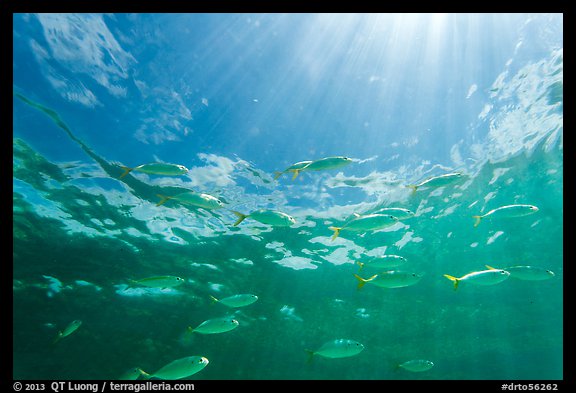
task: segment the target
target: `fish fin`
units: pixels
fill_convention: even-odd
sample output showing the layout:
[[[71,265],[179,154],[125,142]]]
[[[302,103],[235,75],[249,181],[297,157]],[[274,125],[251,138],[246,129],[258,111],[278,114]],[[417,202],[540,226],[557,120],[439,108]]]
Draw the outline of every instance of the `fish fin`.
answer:
[[[179,335],[178,340],[179,344],[183,346],[188,347],[192,345],[196,340],[195,339],[194,329],[190,326],[189,326]]]
[[[140,375],[137,379],[140,379],[141,376],[143,380],[145,380],[150,379],[153,375],[148,373],[143,370],[139,368],[136,369],[139,371]]]
[[[232,213],[233,213],[238,217],[237,221],[232,225],[234,226],[238,226],[242,221],[248,217],[248,215],[243,214],[237,211],[232,211]]]
[[[295,179],[298,175],[300,171],[301,170],[296,169],[292,169],[289,171],[294,173],[292,179],[292,181],[295,180]]]
[[[274,180],[276,180],[285,172],[276,171],[274,173]]]
[[[454,283],[454,290],[457,290],[460,279],[457,278],[453,276],[446,274],[444,274],[444,278],[445,277],[450,280]]]
[[[363,268],[365,264],[359,261],[357,261],[356,264],[360,266],[360,268],[358,272],[360,272]]]
[[[334,231],[334,233],[331,238],[332,241],[336,239],[339,235],[342,228],[340,227],[329,227],[330,230]]]
[[[219,302],[219,300],[215,297],[211,295],[209,295],[211,299],[211,305],[216,304],[214,303]]]
[[[498,270],[498,269],[488,265],[485,265],[487,269],[492,270]]]
[[[62,331],[59,331],[55,338],[52,341],[52,345],[54,345],[58,343],[63,337],[62,336]]]
[[[313,359],[313,357],[315,353],[314,351],[307,349],[304,350],[307,352],[308,356],[306,363],[309,364],[311,364]]]
[[[124,171],[119,177],[119,179],[122,179],[124,177],[134,169],[132,168],[130,168],[125,166],[121,166],[121,167]]]
[[[160,201],[155,205],[158,206],[159,206],[163,204],[167,201],[173,197],[163,195],[161,194],[156,194],[160,199]]]
[[[483,216],[478,215],[475,215],[471,217],[474,218],[475,222],[474,223],[474,227],[476,227],[480,224],[482,217]]]
[[[357,288],[357,290],[359,290],[368,282],[375,278],[378,275],[375,275],[369,278],[370,279],[365,279],[356,274],[354,274],[355,278],[359,281]]]
[[[406,185],[406,187],[411,189],[412,191],[411,195],[414,195],[415,194],[418,187],[417,185]]]
[[[138,281],[132,279],[128,279],[128,284],[125,290],[126,290],[134,286],[138,286],[139,285]]]

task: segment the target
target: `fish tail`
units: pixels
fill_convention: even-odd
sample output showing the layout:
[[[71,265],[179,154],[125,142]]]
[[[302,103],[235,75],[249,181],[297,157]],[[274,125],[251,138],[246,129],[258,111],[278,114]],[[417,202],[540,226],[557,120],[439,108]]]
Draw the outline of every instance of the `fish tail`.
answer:
[[[411,189],[412,191],[411,195],[414,195],[415,194],[418,187],[417,185],[406,185],[406,187]]]
[[[357,288],[357,290],[359,290],[371,279],[365,279],[356,274],[354,274],[355,278],[359,281]]]
[[[52,341],[52,345],[54,345],[58,343],[62,338],[62,332],[60,331],[57,335]]]
[[[215,297],[211,295],[209,295],[211,299],[211,305],[212,305],[217,302],[219,302],[219,300]]]
[[[132,287],[137,286],[139,285],[138,281],[132,279],[128,279],[128,283],[126,289],[124,290],[126,290]]]
[[[453,282],[454,286],[454,290],[457,290],[460,279],[457,278],[453,276],[446,274],[444,274],[444,278],[445,277]]]
[[[152,374],[150,374],[139,368],[137,368],[137,369],[140,374],[141,375],[136,379],[140,379],[140,376],[145,380],[150,379],[152,376]]]
[[[194,329],[190,326],[188,326],[179,336],[178,340],[180,344],[184,346],[188,346],[192,345],[195,341]]]
[[[474,227],[476,227],[480,224],[482,217],[483,216],[478,215],[475,215],[471,217],[474,218],[475,222],[474,223]]]
[[[334,231],[334,233],[331,238],[332,241],[336,239],[339,235],[342,228],[340,227],[329,227],[330,230]]]
[[[365,264],[359,261],[357,261],[356,264],[360,266],[360,268],[358,272],[359,272],[361,271]]]
[[[233,213],[238,217],[237,221],[232,225],[234,226],[238,226],[242,221],[248,217],[248,215],[243,214],[237,211],[232,211],[232,213]]]
[[[300,172],[300,170],[296,169],[292,169],[289,171],[294,173],[292,179],[292,181],[295,180],[295,179],[298,175]]]
[[[274,173],[274,180],[276,180],[285,172],[276,171]]]
[[[125,166],[121,166],[121,167],[124,171],[119,177],[119,179],[122,179],[124,177],[134,169],[132,168],[130,168]]]
[[[167,201],[173,197],[163,195],[161,194],[157,194],[155,195],[162,199],[155,205],[158,206],[159,206],[163,204]]]
[[[313,357],[315,353],[314,351],[307,349],[304,350],[307,352],[308,356],[306,363],[309,364],[311,364],[313,359]]]

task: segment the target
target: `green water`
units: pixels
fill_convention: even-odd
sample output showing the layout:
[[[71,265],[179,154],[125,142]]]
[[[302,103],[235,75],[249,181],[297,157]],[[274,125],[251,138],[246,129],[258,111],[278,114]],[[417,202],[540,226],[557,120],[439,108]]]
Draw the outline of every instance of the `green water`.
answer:
[[[62,215],[98,232],[101,227],[116,231],[114,236],[100,236],[71,231],[64,220],[39,215],[30,197],[14,192],[14,315],[14,379],[114,379],[134,365],[151,371],[177,358],[195,354],[209,357],[211,364],[193,379],[562,379],[562,264],[563,248],[562,163],[561,150],[536,147],[529,157],[525,153],[500,163],[486,163],[463,191],[451,190],[437,196],[420,190],[402,206],[415,211],[430,210],[406,222],[409,229],[363,235],[344,233],[334,244],[329,241],[330,232],[323,219],[307,216],[305,220],[314,224],[303,228],[278,228],[261,232],[228,228],[215,230],[215,236],[203,239],[183,230],[174,231],[184,243],[165,242],[160,235],[134,236],[131,231],[148,232],[145,223],[112,205],[101,195],[88,193],[75,185],[58,165],[52,164],[21,140],[14,139],[15,178],[37,189]],[[415,286],[388,290],[368,285],[358,292],[353,274],[359,270],[353,263],[365,252],[381,246],[408,259],[410,270],[424,273],[424,278]],[[231,310],[219,304],[210,305],[209,294],[216,294],[214,284],[224,285],[226,294],[255,293],[261,300],[235,313],[241,327],[225,334],[195,337],[191,344],[180,340],[185,328],[209,318],[231,314]],[[442,274],[460,276],[485,266],[535,265],[555,271],[554,279],[535,282],[510,279],[492,287],[466,287],[455,291]],[[131,279],[168,273],[190,280],[176,293],[135,297],[118,296],[116,286]],[[530,216],[482,223],[474,229],[472,218],[489,190],[496,193],[489,207],[526,202],[539,207],[539,212]],[[366,349],[354,358],[338,359],[317,358],[307,365],[305,349],[316,349],[326,340],[343,337],[359,340]],[[313,268],[294,270],[279,263],[284,257],[275,247],[290,250],[294,256],[312,256]],[[396,363],[415,358],[431,359],[436,364],[432,370],[418,374],[395,369]],[[57,330],[44,325],[49,322],[61,328],[74,319],[83,320],[82,328],[53,347],[50,343]],[[59,279],[65,288],[49,297],[46,275]],[[419,241],[400,242],[409,231]],[[493,176],[503,168],[508,169],[495,180]],[[179,208],[193,219],[196,213]],[[253,222],[246,227],[266,227]],[[83,285],[76,280],[84,280],[94,285]]]
[[[461,165],[466,176],[461,182],[437,189],[420,189],[414,194],[405,186],[427,177],[423,168],[399,168],[361,178],[302,173],[294,183],[285,175],[275,182],[272,175],[239,159],[223,161],[232,168],[225,178],[213,155],[203,155],[210,169],[220,171],[219,181],[231,180],[220,195],[226,204],[245,213],[261,207],[288,209],[298,220],[295,226],[274,228],[249,219],[233,228],[236,217],[230,210],[204,211],[169,202],[157,208],[158,194],[174,195],[186,188],[180,184],[132,174],[120,179],[121,167],[78,138],[63,116],[18,94],[14,104],[49,134],[58,136],[92,162],[61,162],[47,157],[30,140],[13,136],[13,379],[115,379],[134,366],[152,373],[175,359],[193,355],[205,356],[211,363],[189,379],[311,379],[452,380],[463,379],[546,380],[563,378],[563,157],[561,87],[549,77],[548,85],[537,83],[536,99],[515,110],[506,107],[493,115],[487,139],[479,148],[485,152]],[[414,286],[390,289],[367,285],[358,290],[356,262],[381,253],[401,255],[408,260],[403,270],[424,275]],[[456,291],[443,274],[459,277],[485,268],[486,264],[499,268],[525,264],[554,271],[555,277],[542,281],[524,281],[511,278],[492,286],[461,285]],[[382,231],[343,232],[332,242],[330,226],[341,226],[355,213],[367,214],[384,206],[408,208],[415,216]],[[362,342],[365,350],[352,357],[333,359],[316,356],[308,363],[308,352],[338,337]],[[224,333],[183,338],[186,328],[223,315],[237,319],[240,327]],[[532,204],[540,209],[533,215],[504,219],[484,219],[476,229],[472,217],[509,204]],[[164,275],[182,276],[186,283],[174,289],[160,290],[126,287],[131,280]],[[235,310],[211,302],[210,295],[221,297],[248,292],[260,297],[256,303]],[[369,194],[367,199],[340,205],[327,202],[326,193],[342,195],[356,186]],[[434,368],[419,374],[396,368],[398,364],[415,359],[433,360]],[[525,77],[500,88],[501,101],[532,82]],[[78,330],[52,345],[55,335],[74,319],[84,322]],[[552,57],[548,75],[556,76],[563,65]],[[366,279],[375,272],[361,271]],[[305,199],[316,201],[306,208]]]

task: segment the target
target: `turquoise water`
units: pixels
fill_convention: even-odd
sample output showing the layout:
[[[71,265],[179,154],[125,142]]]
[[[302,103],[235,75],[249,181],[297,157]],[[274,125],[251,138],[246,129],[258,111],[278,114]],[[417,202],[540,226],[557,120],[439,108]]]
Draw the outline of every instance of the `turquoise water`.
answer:
[[[14,14],[13,245],[13,379],[115,379],[134,366],[151,373],[174,360],[195,354],[210,359],[207,367],[186,379],[523,380],[563,379],[563,72],[562,15],[418,15],[272,15],[184,14],[178,15]],[[355,273],[366,279],[385,270],[360,269],[356,262],[392,253],[408,260],[399,270],[423,275],[414,286],[382,289],[369,283],[359,289]],[[493,286],[459,285],[457,291],[444,274],[460,277],[487,267],[504,268],[523,264],[553,271],[553,278],[530,282],[511,277]],[[342,227],[357,214],[366,215],[385,207],[403,207],[415,215],[382,230],[344,231],[333,241],[330,226]],[[337,169],[273,176],[296,162],[331,156],[350,156],[351,164]],[[218,197],[226,208],[209,211],[170,200],[158,207],[159,194],[172,196],[189,189]],[[342,337],[360,342],[365,348],[354,356],[341,358],[307,357],[325,343]],[[297,223],[286,228],[263,224],[248,217],[236,227],[234,210],[247,214],[258,209],[274,209],[291,215]],[[131,172],[120,179],[123,169],[153,162],[184,164],[190,171],[178,177]],[[538,206],[537,213],[520,217],[484,219],[476,228],[472,217],[512,203]],[[238,320],[237,329],[213,335],[185,334],[187,327],[224,316]],[[145,288],[130,281],[165,275],[182,277],[185,284],[172,288]],[[210,295],[220,298],[242,293],[257,294],[258,302],[236,309],[212,302]],[[461,180],[443,187],[406,188],[431,177],[454,172],[465,174]],[[414,373],[396,366],[414,358],[433,361],[432,369]],[[77,330],[53,345],[55,336],[73,320],[83,321]]]

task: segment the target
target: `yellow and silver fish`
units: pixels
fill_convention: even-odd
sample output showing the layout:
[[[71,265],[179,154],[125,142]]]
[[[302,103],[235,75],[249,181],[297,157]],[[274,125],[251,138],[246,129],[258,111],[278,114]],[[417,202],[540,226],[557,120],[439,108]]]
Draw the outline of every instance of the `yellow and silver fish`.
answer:
[[[533,266],[512,266],[501,269],[510,273],[510,277],[521,280],[532,281],[538,281],[547,280],[552,278],[556,275],[550,270]],[[498,270],[498,269],[488,265],[486,265],[487,268],[493,270]]]
[[[402,363],[398,365],[398,367],[413,372],[422,372],[426,371],[430,369],[435,365],[432,361],[423,359],[413,359],[415,360],[410,360]]]
[[[63,330],[59,331],[53,341],[53,344],[55,344],[64,338],[75,332],[82,324],[82,320],[74,320],[66,326]]]
[[[476,215],[472,216],[474,219],[474,227],[477,227],[480,223],[482,219],[487,218],[506,218],[519,217],[528,215],[533,214],[539,211],[538,207],[532,205],[522,204],[516,204],[510,205],[503,206],[493,209],[486,213],[482,215]]]
[[[203,208],[209,210],[221,209],[224,205],[222,201],[216,197],[208,194],[202,193],[198,193],[193,191],[189,191],[178,194],[174,196],[169,196],[158,194],[157,195],[161,200],[155,205],[158,206],[162,205],[169,200],[174,200],[180,203],[187,205]]]
[[[259,209],[248,214],[243,214],[237,211],[232,211],[238,218],[236,222],[232,226],[238,226],[242,221],[248,217],[264,224],[275,226],[290,226],[296,223],[296,220],[291,216],[283,212],[263,209]]]
[[[188,333],[213,334],[224,333],[233,330],[239,326],[239,322],[233,318],[227,317],[220,318],[210,319],[203,322],[195,328],[188,327]]]
[[[487,270],[471,272],[459,278],[446,274],[443,275],[454,283],[454,290],[456,290],[461,282],[465,282],[470,283],[476,285],[486,286],[493,285],[500,283],[505,280],[510,276],[510,273],[504,270],[500,269],[489,269]]]
[[[335,169],[345,166],[354,161],[350,158],[342,156],[337,156],[333,157],[328,157],[316,160],[311,162],[307,165],[303,166],[299,168],[293,168],[289,171],[294,173],[292,180],[296,178],[300,172],[305,171],[317,171]]]
[[[184,279],[180,277],[174,276],[157,276],[155,277],[150,277],[137,280],[129,280],[130,283],[136,285],[140,285],[152,288],[159,288],[163,289],[166,288],[170,288],[178,286],[184,283]]]
[[[465,176],[461,173],[455,172],[457,173],[450,173],[442,175],[429,178],[417,184],[411,185],[406,186],[412,189],[412,193],[416,192],[418,188],[424,187],[429,188],[434,188],[446,186],[454,183],[462,179]]]
[[[365,232],[385,228],[393,225],[399,220],[395,217],[387,214],[375,214],[361,215],[354,213],[355,218],[350,221],[341,227],[336,227],[332,226],[328,228],[334,232],[331,239],[333,240],[337,238],[342,230],[345,230],[359,232]]]
[[[368,283],[384,288],[397,288],[411,286],[419,282],[424,277],[420,274],[411,272],[395,271],[386,271],[372,276],[366,279],[365,279],[355,273],[354,275],[359,282],[357,288],[361,289],[364,285]]]
[[[218,299],[210,294],[210,297],[213,302],[217,302],[231,308],[235,308],[244,307],[252,304],[258,300],[258,296],[251,294],[238,294],[220,299]]]
[[[188,170],[185,166],[177,164],[165,163],[157,162],[153,163],[143,164],[132,168],[124,166],[120,167],[125,171],[118,177],[121,179],[129,173],[133,171],[149,174],[171,176],[176,176],[184,174],[188,172]]]
[[[148,374],[148,378],[155,378],[165,380],[175,380],[185,378],[195,374],[204,369],[209,364],[209,360],[203,356],[189,356],[187,357],[175,360],[164,366],[154,373]]]
[[[364,349],[364,345],[354,340],[341,338],[326,342],[318,349],[314,351],[306,349],[305,351],[309,354],[308,362],[310,362],[315,354],[316,355],[328,358],[341,358],[354,356],[360,353]]]

